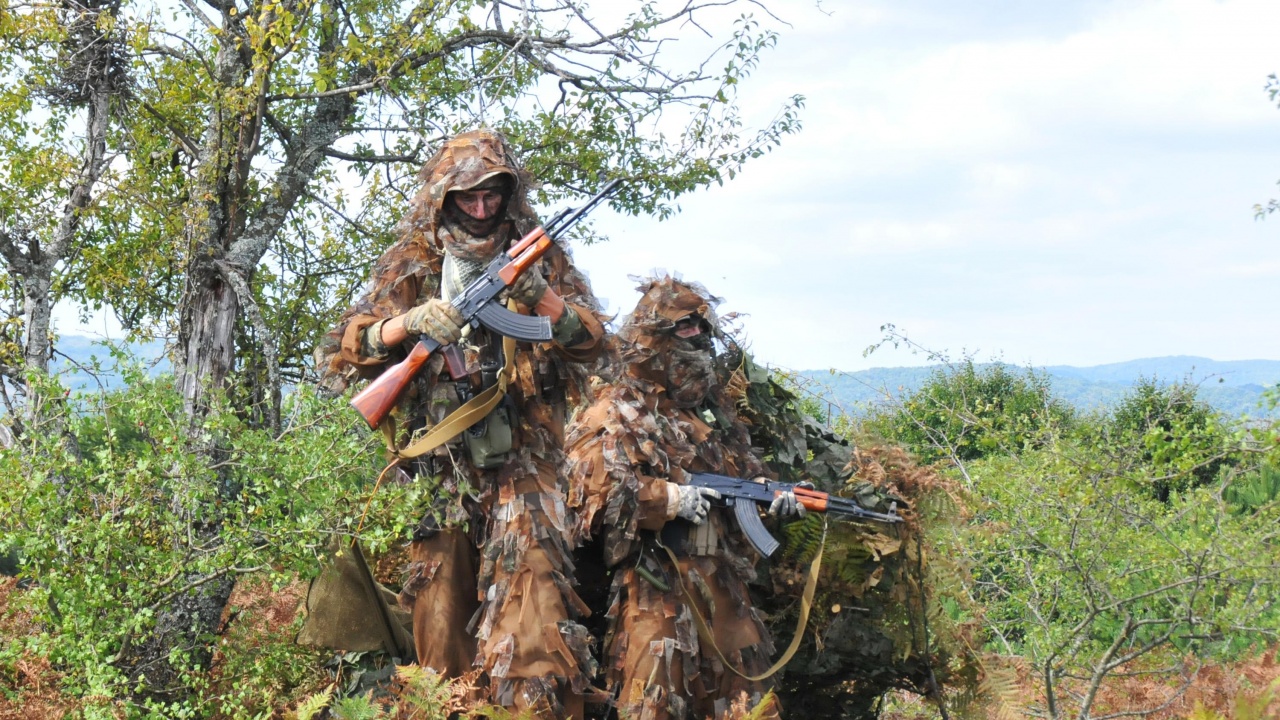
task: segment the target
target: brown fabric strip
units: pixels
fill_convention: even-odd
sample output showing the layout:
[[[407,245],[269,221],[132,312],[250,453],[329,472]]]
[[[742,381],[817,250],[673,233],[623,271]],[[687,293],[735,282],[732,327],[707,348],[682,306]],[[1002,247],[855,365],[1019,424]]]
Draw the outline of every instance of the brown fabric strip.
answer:
[[[503,349],[506,361],[503,369],[499,372],[496,384],[478,394],[442,420],[417,441],[402,449],[396,448],[394,419],[389,415],[380,426],[388,449],[399,460],[415,458],[432,451],[454,438],[487,416],[503,398],[514,373],[514,359],[516,351],[516,342],[514,338],[503,337]]]
[[[780,658],[765,672],[756,676],[747,675],[732,664],[723,653],[715,641],[709,625],[691,596],[683,577],[679,570],[680,565],[673,551],[665,545],[659,544],[671,560],[680,589],[692,613],[702,641],[712,647],[724,666],[740,677],[751,682],[762,681],[774,675],[788,663],[799,649],[807,623],[816,589],[822,556],[825,548],[826,530],[824,517],[824,530],[818,551],[809,568],[801,600],[801,607],[796,630],[789,646]]]

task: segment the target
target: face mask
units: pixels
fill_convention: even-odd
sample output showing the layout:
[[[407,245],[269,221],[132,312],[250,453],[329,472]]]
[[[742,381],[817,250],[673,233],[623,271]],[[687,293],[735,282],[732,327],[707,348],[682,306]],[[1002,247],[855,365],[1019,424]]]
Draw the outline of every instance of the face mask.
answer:
[[[705,348],[694,347],[691,342],[683,341],[668,351],[666,359],[667,395],[673,400],[677,407],[684,408],[696,407],[707,399],[717,382],[714,365],[710,351]]]

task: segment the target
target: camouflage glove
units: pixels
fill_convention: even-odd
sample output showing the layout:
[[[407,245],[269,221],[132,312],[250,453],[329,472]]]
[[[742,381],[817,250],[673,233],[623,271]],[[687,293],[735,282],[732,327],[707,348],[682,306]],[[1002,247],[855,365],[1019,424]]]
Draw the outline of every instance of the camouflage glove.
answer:
[[[793,516],[798,519],[804,517],[807,511],[805,507],[801,504],[792,490],[777,495],[769,507],[768,515],[783,518],[789,518]],[[795,487],[811,490],[815,488],[811,482],[800,482]],[[757,480],[764,480],[767,478],[758,478]]]
[[[721,493],[713,489],[694,486],[671,484],[668,488],[670,499],[675,506],[675,516],[692,522],[696,525],[701,525],[706,520],[711,507],[711,501],[722,498]]]
[[[410,310],[404,315],[403,326],[406,332],[412,336],[427,335],[444,345],[456,342],[461,335],[461,327],[464,323],[464,319],[458,310],[448,302],[434,297]]]
[[[548,289],[548,284],[537,267],[533,266],[525,270],[508,290],[508,296],[524,306],[532,308],[539,302]]]

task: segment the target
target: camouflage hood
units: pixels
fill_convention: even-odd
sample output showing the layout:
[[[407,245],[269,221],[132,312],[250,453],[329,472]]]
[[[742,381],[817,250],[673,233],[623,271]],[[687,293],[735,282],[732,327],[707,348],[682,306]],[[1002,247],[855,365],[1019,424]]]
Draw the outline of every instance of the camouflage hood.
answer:
[[[643,295],[633,312],[627,317],[618,334],[622,344],[622,361],[632,376],[664,386],[670,396],[681,406],[689,406],[687,401],[707,399],[720,388],[711,359],[714,341],[727,342],[731,339],[714,309],[721,301],[699,284],[684,282],[669,275],[642,280],[638,289]],[[684,339],[677,334],[677,325],[687,318],[700,319],[702,332],[695,339]],[[678,396],[685,393],[685,402]]]
[[[368,284],[352,306],[341,317],[337,327],[323,338],[316,349],[316,365],[324,388],[333,393],[341,393],[354,377],[355,369],[341,358],[340,348],[347,325],[355,316],[391,317],[418,303],[420,297],[440,297],[439,286],[447,240],[475,238],[456,238],[443,225],[444,198],[449,191],[466,188],[498,175],[505,175],[513,180],[512,194],[506,208],[505,220],[491,236],[478,239],[493,244],[490,255],[514,236],[518,237],[537,227],[537,220],[525,197],[531,184],[528,174],[520,167],[502,136],[491,130],[477,130],[461,134],[446,141],[419,173],[425,186],[415,195],[405,216],[396,227],[397,240],[374,264]]]
[[[636,289],[642,293],[642,297],[631,314],[626,317],[618,335],[646,359],[661,352],[675,342],[673,331],[677,322],[692,315],[699,316],[708,323],[713,338],[722,340],[726,335],[714,310],[722,300],[713,296],[700,283],[688,283],[668,275],[650,278],[631,277],[640,283]]]
[[[499,250],[511,234],[512,224],[518,230],[535,219],[527,200],[527,194],[532,184],[530,176],[522,169],[503,137],[492,130],[476,130],[458,135],[446,141],[420,172],[423,188],[414,199],[413,206],[405,222],[438,254],[448,249],[450,253],[471,260],[480,261],[489,259]],[[445,198],[449,192],[469,189],[498,176],[508,177],[512,191],[505,209],[505,221],[490,236],[474,237],[455,227],[447,227],[443,221]]]

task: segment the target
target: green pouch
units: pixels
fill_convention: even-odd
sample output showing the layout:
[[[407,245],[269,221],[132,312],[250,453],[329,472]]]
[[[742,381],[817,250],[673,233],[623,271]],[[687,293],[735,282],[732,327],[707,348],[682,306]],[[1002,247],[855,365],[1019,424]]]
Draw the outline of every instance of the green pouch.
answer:
[[[504,464],[513,446],[512,423],[512,414],[509,401],[505,400],[497,405],[481,422],[477,423],[463,433],[464,442],[470,454],[473,466],[480,469],[489,469],[499,467]]]

